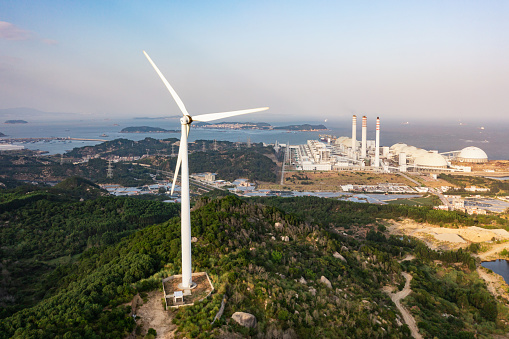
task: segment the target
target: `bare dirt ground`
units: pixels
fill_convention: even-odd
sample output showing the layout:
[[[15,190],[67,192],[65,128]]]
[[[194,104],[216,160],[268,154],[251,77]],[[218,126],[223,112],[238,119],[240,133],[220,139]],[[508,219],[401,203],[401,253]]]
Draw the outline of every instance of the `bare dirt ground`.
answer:
[[[392,234],[413,236],[425,242],[427,246],[433,249],[451,250],[465,247],[472,243],[481,243],[484,248],[488,248],[487,250],[474,256],[478,258],[482,261],[488,261],[503,258],[499,253],[505,249],[509,250],[509,232],[502,229],[485,229],[478,227],[445,228],[434,225],[423,223],[419,223],[408,219],[401,222],[392,221],[388,227],[389,230]],[[478,267],[477,271],[480,277],[486,282],[488,289],[492,295],[501,297],[509,302],[509,295],[507,285],[501,276],[489,271],[482,267]],[[503,242],[501,243],[491,243],[493,238]]]
[[[469,173],[469,175],[497,175],[497,176],[501,175],[505,175],[509,174],[509,160],[492,160],[485,163],[477,164],[473,164],[457,163],[453,162],[453,164],[472,166],[472,172]],[[493,171],[495,172],[486,172],[486,170]]]
[[[284,186],[293,190],[310,191],[319,191],[323,190],[332,191],[341,191],[341,185],[351,184],[366,185],[372,185],[380,183],[399,183],[411,186],[417,185],[399,174],[387,174],[368,172],[348,172],[326,171],[322,172],[318,171],[285,171],[285,177]],[[265,183],[260,183],[258,188],[263,189],[282,189],[281,185]]]
[[[485,229],[473,226],[471,227],[446,228],[424,223],[418,223],[409,219],[399,222],[391,221],[388,227],[391,234],[413,236],[425,242],[430,248],[437,249],[455,249],[468,246],[471,243],[482,243],[491,241],[494,239],[504,241],[509,240],[509,232],[502,229]],[[509,243],[504,245],[509,249]],[[500,247],[500,251],[506,247]]]
[[[503,242],[505,243],[496,244],[492,245],[488,250],[484,252],[479,254],[478,257],[483,261],[487,261],[491,260],[500,259],[501,257],[500,252],[506,249],[509,251],[509,242]]]
[[[168,339],[173,338],[177,328],[172,322],[171,313],[167,311],[165,311],[161,301],[163,297],[163,293],[159,291],[153,291],[148,294],[148,301],[138,308],[136,314],[138,318],[136,324],[141,325],[142,329],[141,333],[143,337],[147,334],[149,328],[155,329],[157,333],[157,338]]]
[[[189,305],[197,301],[201,300],[212,293],[213,288],[210,284],[206,274],[202,272],[192,273],[192,280],[197,286],[193,289],[191,295],[184,295],[184,303]],[[177,286],[181,283],[181,275],[177,275],[172,279],[169,280],[164,283],[164,287],[167,295],[172,295],[176,291],[184,291]],[[173,302],[170,297],[168,300],[170,306]]]

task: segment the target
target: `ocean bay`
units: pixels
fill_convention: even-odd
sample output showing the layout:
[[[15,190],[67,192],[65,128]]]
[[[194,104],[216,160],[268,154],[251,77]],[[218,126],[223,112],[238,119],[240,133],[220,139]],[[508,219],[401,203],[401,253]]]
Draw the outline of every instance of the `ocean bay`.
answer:
[[[430,150],[437,150],[441,152],[459,150],[468,146],[478,146],[487,153],[490,160],[509,160],[509,152],[506,147],[507,143],[506,126],[492,126],[462,125],[455,123],[431,125],[427,124],[420,124],[402,125],[397,122],[386,122],[382,120],[381,135],[381,146],[390,146],[399,142]],[[120,119],[57,121],[30,121],[26,124],[4,124],[0,126],[0,131],[7,136],[2,138],[47,138],[52,137],[112,140],[122,138],[136,141],[149,137],[157,139],[180,138],[180,133],[120,133],[123,128],[135,126],[148,126],[179,130],[180,126],[178,119]],[[274,142],[296,144],[304,144],[310,139],[317,139],[320,134],[329,134],[339,136],[351,136],[351,129],[350,122],[326,124],[330,131],[314,132],[252,129],[246,130],[199,128],[193,127],[194,131],[190,134],[189,141],[204,140],[221,140],[235,142],[247,142],[248,138],[255,143],[263,142],[269,144]],[[21,144],[28,149],[46,151],[50,154],[62,153],[73,148],[94,145],[101,141],[60,140],[25,143]],[[374,126],[370,126],[368,121],[368,139],[374,139]]]

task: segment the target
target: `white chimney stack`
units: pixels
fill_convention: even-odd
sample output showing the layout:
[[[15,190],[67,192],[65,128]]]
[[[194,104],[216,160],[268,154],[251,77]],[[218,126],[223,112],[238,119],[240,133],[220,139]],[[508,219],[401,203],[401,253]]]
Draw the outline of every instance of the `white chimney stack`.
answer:
[[[380,138],[380,122],[379,117],[377,117],[376,124],[376,130],[375,149],[375,160],[374,167],[379,167],[379,156]]]
[[[366,116],[363,116],[362,119],[362,133],[361,152],[361,159],[365,159],[366,157],[366,147],[367,142],[366,138],[367,130],[367,120]]]
[[[353,115],[352,124],[352,157],[355,157],[356,147],[356,115]]]

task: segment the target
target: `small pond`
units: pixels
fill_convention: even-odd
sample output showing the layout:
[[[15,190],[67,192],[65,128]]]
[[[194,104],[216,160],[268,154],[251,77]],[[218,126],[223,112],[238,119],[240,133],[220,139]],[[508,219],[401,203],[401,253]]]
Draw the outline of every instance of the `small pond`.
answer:
[[[489,269],[498,274],[502,276],[506,283],[509,284],[509,263],[507,260],[503,259],[498,259],[494,261],[489,261],[483,262],[480,264],[484,267]]]

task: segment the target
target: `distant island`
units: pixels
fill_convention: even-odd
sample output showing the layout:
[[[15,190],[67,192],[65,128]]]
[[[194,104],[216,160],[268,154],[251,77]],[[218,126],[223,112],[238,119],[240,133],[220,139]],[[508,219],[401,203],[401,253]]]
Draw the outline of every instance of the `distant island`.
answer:
[[[277,127],[273,127],[273,129],[281,130],[300,131],[322,131],[327,130],[327,127],[322,124],[318,125],[303,124],[301,125],[293,125]]]
[[[2,137],[6,136],[6,135],[0,132],[0,137]]]
[[[203,128],[224,129],[236,129],[234,130],[244,129],[274,130],[302,131],[322,131],[327,130],[327,127],[323,125],[315,125],[305,124],[299,125],[281,126],[277,127],[264,122],[255,123],[253,122],[228,122],[210,123],[200,122],[194,125],[197,127]]]
[[[167,130],[162,128],[156,127],[143,126],[140,126],[136,127],[128,127],[124,128],[119,132],[122,133],[177,133],[180,131],[174,130]]]
[[[251,122],[223,122],[213,123],[199,122],[193,125],[196,126],[194,127],[221,129],[263,129],[268,130],[273,128],[270,124],[262,122],[257,123]]]
[[[27,121],[23,120],[8,120],[4,122],[6,123],[4,124],[24,124],[28,123]]]

